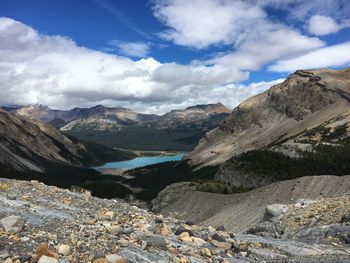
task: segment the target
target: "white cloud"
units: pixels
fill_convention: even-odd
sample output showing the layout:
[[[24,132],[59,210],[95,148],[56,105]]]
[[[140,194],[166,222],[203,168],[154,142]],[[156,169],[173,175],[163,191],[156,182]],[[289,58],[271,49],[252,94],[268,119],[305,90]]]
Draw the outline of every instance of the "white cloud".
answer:
[[[241,70],[258,70],[264,65],[278,59],[298,55],[311,50],[322,47],[326,43],[315,37],[310,37],[302,34],[297,30],[278,22],[270,20],[264,8],[266,6],[257,4],[252,1],[206,0],[196,0],[192,1],[182,0],[159,0],[154,2],[154,12],[156,17],[170,28],[161,33],[161,36],[177,44],[199,49],[208,47],[212,45],[225,44],[230,45],[229,50],[226,54],[213,56],[215,57],[205,62],[209,65],[213,64],[217,66],[228,67],[235,67]]]
[[[250,25],[253,26],[254,21],[264,18],[265,14],[261,9],[245,3],[241,1],[213,0],[160,0],[154,2],[154,15],[170,28],[160,34],[165,39],[170,40],[179,45],[188,46],[194,48],[205,48],[211,45],[224,44],[230,44],[237,35],[241,32],[243,28]]]
[[[326,35],[331,33],[335,33],[341,29],[341,26],[336,23],[331,17],[316,15],[315,15],[310,18],[309,22],[309,26],[308,28],[309,32],[315,35]]]
[[[123,55],[131,57],[140,58],[146,57],[149,54],[150,50],[150,44],[145,42],[128,42],[117,40],[110,40],[108,44],[112,47],[117,49],[117,52]]]
[[[244,99],[248,96],[262,90],[253,86],[225,85],[229,83],[237,83],[247,78],[249,73],[240,71],[237,67],[224,67],[220,65],[209,65],[197,64],[181,65],[174,63],[163,64],[152,58],[133,60],[127,57],[118,56],[78,46],[70,39],[60,36],[52,36],[42,35],[26,25],[8,18],[0,18],[0,104],[19,104],[42,103],[54,108],[71,108],[77,106],[86,107],[102,103],[108,106],[121,105],[145,112],[154,112],[161,113],[167,110],[195,104],[210,103],[221,101],[231,106]]]
[[[323,48],[313,51],[301,56],[295,58],[284,60],[279,61],[273,65],[269,67],[270,70],[278,72],[291,72],[298,69],[306,69],[326,67],[345,66],[350,66],[350,42],[345,42],[345,43]]]

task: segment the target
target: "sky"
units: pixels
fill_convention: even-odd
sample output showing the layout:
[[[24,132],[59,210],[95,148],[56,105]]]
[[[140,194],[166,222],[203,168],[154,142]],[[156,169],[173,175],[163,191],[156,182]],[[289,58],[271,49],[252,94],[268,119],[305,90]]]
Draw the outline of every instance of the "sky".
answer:
[[[336,69],[350,67],[350,2],[346,0],[208,0],[54,0],[0,0],[0,105],[23,105],[40,103],[56,109],[69,109],[75,107],[89,107],[99,104],[107,106],[123,106],[140,112],[161,114],[174,109],[181,109],[192,105],[222,102],[232,109],[242,101],[280,82],[295,70],[327,67]]]

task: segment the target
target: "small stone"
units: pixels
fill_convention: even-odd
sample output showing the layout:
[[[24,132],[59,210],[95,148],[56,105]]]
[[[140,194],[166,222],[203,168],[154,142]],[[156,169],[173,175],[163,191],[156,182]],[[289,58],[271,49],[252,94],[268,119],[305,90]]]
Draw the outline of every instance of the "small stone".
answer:
[[[109,211],[105,213],[106,217],[110,219],[111,220],[115,219],[114,218],[114,212],[110,211]]]
[[[99,258],[97,259],[96,259],[92,262],[95,263],[105,263],[105,259],[103,258]]]
[[[151,246],[159,248],[165,250],[166,248],[167,243],[166,242],[164,238],[163,237],[153,236],[149,236],[151,237],[147,237],[145,241],[146,241],[149,246]]]
[[[194,236],[194,234],[191,230],[184,228],[186,227],[180,226],[176,229],[175,234],[175,235],[179,235],[185,232],[186,232],[190,235],[188,236]]]
[[[188,232],[184,232],[179,235],[179,239],[184,242],[192,242],[192,238],[190,237]]]
[[[201,251],[203,255],[205,255],[209,257],[213,256],[212,255],[211,251],[207,248],[203,248]]]
[[[345,214],[347,215],[344,215],[341,219],[340,223],[346,223],[350,222],[350,214]]]
[[[6,231],[4,232],[12,233],[16,233],[20,232],[23,228],[24,224],[24,220],[22,217],[13,215],[3,218],[0,222],[1,222],[0,226]]]
[[[214,234],[212,237],[212,239],[220,242],[226,242],[226,239],[221,236],[217,234]]]
[[[225,227],[222,225],[219,226],[215,229],[218,231],[225,231]]]
[[[11,258],[7,258],[4,262],[3,260],[3,263],[13,263],[13,262]]]
[[[38,262],[39,263],[59,263],[59,262],[56,258],[50,257],[43,255],[45,256],[41,256]]]
[[[75,235],[72,233],[70,235],[70,240],[71,244],[76,245],[77,244],[77,240]]]
[[[191,237],[193,244],[198,247],[202,246],[207,243],[207,242],[202,239],[203,238],[195,237]]]
[[[59,245],[57,250],[59,254],[64,255],[69,255],[70,253],[70,247],[69,245],[61,244],[63,245]]]
[[[117,225],[113,225],[108,228],[109,233],[113,235],[117,235],[121,234],[123,229],[121,229],[123,228]]]
[[[129,242],[125,239],[121,239],[117,241],[117,244],[121,246],[121,247],[125,247],[129,246]]]
[[[105,257],[105,259],[106,263],[126,263],[128,261],[126,257],[122,257],[118,255],[114,254],[110,254]]]
[[[238,253],[243,257],[247,257],[248,253],[246,251],[242,251]]]
[[[213,245],[218,248],[223,248],[221,249],[227,250],[231,248],[232,247],[231,243],[225,242],[220,242],[216,240],[212,240],[209,242]]]

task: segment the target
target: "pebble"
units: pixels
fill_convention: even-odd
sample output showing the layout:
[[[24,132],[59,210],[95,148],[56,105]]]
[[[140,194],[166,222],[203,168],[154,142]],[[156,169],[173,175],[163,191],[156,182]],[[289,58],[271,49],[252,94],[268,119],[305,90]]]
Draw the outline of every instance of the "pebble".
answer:
[[[46,256],[41,256],[38,262],[39,263],[59,263],[59,261],[55,258],[50,257]]]
[[[57,250],[59,254],[64,255],[68,255],[70,254],[70,250],[71,250],[69,245],[61,244],[63,245],[59,245]]]

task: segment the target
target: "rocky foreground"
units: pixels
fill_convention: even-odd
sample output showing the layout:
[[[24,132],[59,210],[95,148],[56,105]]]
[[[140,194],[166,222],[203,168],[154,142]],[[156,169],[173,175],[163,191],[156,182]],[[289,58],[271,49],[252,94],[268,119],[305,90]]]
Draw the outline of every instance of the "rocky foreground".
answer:
[[[170,217],[164,217],[130,205],[121,200],[111,200],[95,198],[86,193],[80,193],[45,185],[36,181],[32,182],[0,179],[0,262],[38,262],[42,263],[73,262],[115,263],[130,262],[264,262],[350,262],[350,196],[346,195],[339,197],[324,199],[320,201],[302,200],[290,205],[275,204],[267,207],[264,220],[251,229],[248,234],[237,234],[225,231],[224,227],[216,228],[198,225]]]

